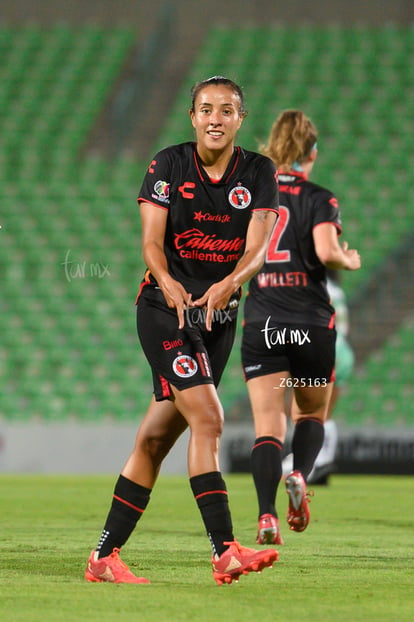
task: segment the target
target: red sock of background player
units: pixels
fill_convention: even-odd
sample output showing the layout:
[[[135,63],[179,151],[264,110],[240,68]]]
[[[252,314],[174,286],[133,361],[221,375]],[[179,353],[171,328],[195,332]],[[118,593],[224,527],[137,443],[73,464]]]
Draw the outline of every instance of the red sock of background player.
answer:
[[[282,453],[283,445],[277,438],[270,436],[264,436],[256,439],[251,454],[251,470],[257,494],[259,509],[259,519],[262,514],[271,514],[277,517],[277,513],[275,503],[277,489],[282,476]]]
[[[301,472],[306,481],[313,468],[316,458],[323,444],[324,436],[324,428],[323,423],[318,419],[312,418],[300,419],[295,426],[292,442],[293,462],[293,470],[297,470]]]

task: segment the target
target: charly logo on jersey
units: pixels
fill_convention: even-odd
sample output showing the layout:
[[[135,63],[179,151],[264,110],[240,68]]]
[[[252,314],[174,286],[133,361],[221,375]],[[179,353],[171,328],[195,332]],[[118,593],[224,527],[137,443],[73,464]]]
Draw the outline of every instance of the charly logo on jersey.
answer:
[[[169,201],[169,194],[170,186],[168,182],[160,180],[159,180],[155,183],[154,188],[154,190],[157,196],[157,197],[160,201],[167,202]]]
[[[338,200],[337,201],[336,197],[332,197],[329,199],[329,203],[334,207],[337,208],[339,207]]]
[[[251,195],[250,191],[246,188],[240,185],[229,191],[228,199],[232,207],[239,209],[245,209],[250,205],[251,201]]]
[[[173,370],[176,375],[182,378],[189,378],[196,374],[198,367],[197,362],[190,356],[181,354],[174,359],[172,366]]]

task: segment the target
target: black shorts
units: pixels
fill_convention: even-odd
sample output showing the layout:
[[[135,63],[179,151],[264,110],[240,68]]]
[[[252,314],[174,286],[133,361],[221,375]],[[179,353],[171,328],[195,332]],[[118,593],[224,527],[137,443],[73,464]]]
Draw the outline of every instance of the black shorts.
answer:
[[[262,323],[249,323],[245,325],[242,338],[242,363],[245,380],[283,371],[287,371],[298,382],[297,386],[324,386],[334,380],[336,330],[332,328],[304,325],[283,324],[270,319]]]
[[[142,292],[137,301],[137,331],[142,348],[152,370],[155,400],[160,401],[171,397],[171,385],[180,390],[204,384],[213,384],[217,387],[231,352],[234,341],[237,321],[237,309],[227,309],[214,312],[212,331],[205,330],[205,314],[202,309],[192,308],[185,312],[185,325],[183,329],[178,329],[178,318],[176,310],[167,307],[160,289],[150,289]]]

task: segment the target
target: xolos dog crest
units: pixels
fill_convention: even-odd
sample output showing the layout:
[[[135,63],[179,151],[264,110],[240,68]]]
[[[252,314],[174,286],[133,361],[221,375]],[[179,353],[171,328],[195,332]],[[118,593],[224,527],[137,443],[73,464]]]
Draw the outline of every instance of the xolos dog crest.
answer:
[[[230,201],[231,206],[237,209],[244,209],[248,207],[251,202],[251,195],[250,191],[246,188],[242,186],[237,186],[230,191],[228,197],[229,203]]]
[[[197,362],[191,357],[187,355],[178,355],[173,362],[172,366],[174,373],[178,376],[182,378],[188,378],[193,376],[197,372],[198,368]]]

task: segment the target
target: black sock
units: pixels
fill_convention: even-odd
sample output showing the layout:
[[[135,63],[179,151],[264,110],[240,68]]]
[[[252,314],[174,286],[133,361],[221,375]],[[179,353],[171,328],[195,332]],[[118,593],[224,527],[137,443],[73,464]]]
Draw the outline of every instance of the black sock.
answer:
[[[213,549],[213,553],[219,556],[229,547],[223,542],[230,542],[234,540],[231,515],[229,507],[226,485],[222,477],[220,472],[210,472],[196,476],[190,478],[190,484],[201,514],[209,538]]]
[[[324,436],[324,428],[323,424],[320,420],[312,418],[307,418],[301,420],[296,424],[292,441],[293,463],[293,469],[301,472],[306,481],[313,468],[316,458],[323,444]]]
[[[99,558],[104,557],[112,553],[114,548],[120,548],[125,544],[143,513],[149,501],[151,490],[137,484],[121,475],[120,475],[115,486],[112,504],[102,533],[96,550],[99,552]]]
[[[269,513],[277,517],[275,502],[277,490],[282,474],[282,453],[283,445],[277,438],[270,436],[264,436],[256,439],[251,453],[251,470],[257,494],[259,509],[259,517],[263,514]]]

